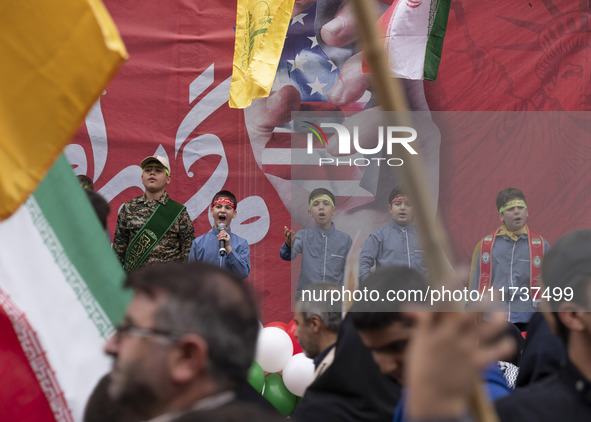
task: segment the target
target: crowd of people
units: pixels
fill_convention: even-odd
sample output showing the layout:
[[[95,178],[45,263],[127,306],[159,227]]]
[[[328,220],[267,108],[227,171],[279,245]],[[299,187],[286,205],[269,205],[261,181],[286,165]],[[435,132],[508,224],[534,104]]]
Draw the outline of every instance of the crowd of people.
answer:
[[[341,303],[330,302],[330,292],[342,286],[345,261],[352,242],[350,236],[334,228],[335,197],[328,189],[312,190],[307,210],[315,226],[295,232],[286,227],[279,256],[286,261],[302,255],[294,317],[297,338],[306,356],[314,360],[316,374],[290,418],[296,421],[478,421],[487,412],[498,415],[499,421],[587,421],[591,416],[591,244],[591,230],[581,230],[565,235],[553,246],[527,226],[528,209],[524,193],[510,187],[499,192],[496,203],[501,225],[475,246],[469,288],[482,292],[492,288],[518,293],[505,302],[503,312],[435,312],[420,301],[356,301],[344,317]],[[85,421],[204,421],[281,420],[285,419],[247,383],[247,374],[254,358],[259,322],[257,307],[245,279],[250,274],[249,244],[229,228],[237,212],[237,199],[229,190],[216,193],[210,206],[213,228],[197,239],[186,209],[167,196],[166,187],[170,181],[170,167],[165,157],[151,156],[141,162],[145,194],[124,204],[119,214],[113,247],[128,275],[124,285],[135,292],[123,319],[105,346],[105,352],[113,357],[113,368],[97,385],[86,407]],[[397,186],[387,200],[392,222],[370,234],[361,251],[359,273],[362,285],[381,294],[394,289],[428,291],[428,278],[438,277],[426,271],[412,210],[412,194]],[[104,226],[109,208],[81,176],[81,181]],[[543,289],[572,289],[573,295],[542,296]],[[473,404],[480,389],[491,407],[477,410]],[[307,297],[325,300],[306,300],[302,290],[326,293]]]

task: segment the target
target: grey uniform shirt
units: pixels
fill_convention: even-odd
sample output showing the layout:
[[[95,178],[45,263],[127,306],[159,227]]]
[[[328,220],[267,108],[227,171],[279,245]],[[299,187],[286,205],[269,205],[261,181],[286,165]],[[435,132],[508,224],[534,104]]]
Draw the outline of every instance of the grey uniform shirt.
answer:
[[[513,323],[528,323],[532,316],[532,312],[540,311],[531,299],[530,284],[530,255],[529,240],[527,234],[520,234],[517,241],[513,241],[506,235],[496,236],[494,244],[491,252],[492,266],[491,286],[494,292],[493,299],[504,299],[506,310],[509,314],[509,320]],[[480,242],[478,256],[478,262],[476,263],[471,285],[471,290],[478,290],[480,278],[480,263],[483,259],[482,254],[482,247]],[[550,248],[548,242],[543,238],[544,245],[544,255]],[[499,293],[502,289],[504,294]]]
[[[427,272],[423,259],[423,251],[420,247],[416,228],[412,223],[406,226],[402,226],[392,221],[391,223],[378,229],[371,233],[364,244],[360,255],[359,268],[359,277],[361,281],[370,274],[372,267],[377,267],[393,265],[401,266],[417,270],[426,276]]]
[[[283,260],[289,261],[295,259],[301,252],[302,256],[301,268],[297,286],[298,292],[311,283],[321,281],[342,285],[343,281],[345,261],[352,243],[351,236],[335,229],[334,222],[331,226],[326,232],[316,226],[298,231],[292,248],[288,247],[285,243],[281,246],[280,255]]]

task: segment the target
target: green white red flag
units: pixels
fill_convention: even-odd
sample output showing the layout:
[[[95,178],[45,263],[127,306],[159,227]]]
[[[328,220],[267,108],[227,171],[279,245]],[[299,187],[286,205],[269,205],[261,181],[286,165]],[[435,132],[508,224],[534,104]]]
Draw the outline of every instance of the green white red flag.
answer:
[[[105,233],[66,159],[61,157],[26,202],[7,220],[0,222],[0,371],[2,378],[0,389],[0,420],[26,422],[65,421],[80,421],[87,398],[100,377],[109,370],[110,361],[103,351],[104,342],[114,331],[114,325],[121,317],[129,297],[122,290],[123,271],[111,249]]]
[[[436,79],[442,52],[451,0],[395,0],[380,20],[385,36],[384,42],[391,71],[395,77],[417,80],[421,79],[432,80]]]
[[[114,24],[100,0],[32,0],[25,2],[6,2],[2,4],[0,44],[0,108],[2,114],[0,132],[0,297],[0,421],[36,422],[81,421],[87,398],[98,380],[109,368],[109,361],[102,351],[105,340],[113,331],[113,322],[120,318],[128,298],[121,290],[123,272],[110,247],[107,237],[66,159],[62,157],[56,160],[127,55]]]

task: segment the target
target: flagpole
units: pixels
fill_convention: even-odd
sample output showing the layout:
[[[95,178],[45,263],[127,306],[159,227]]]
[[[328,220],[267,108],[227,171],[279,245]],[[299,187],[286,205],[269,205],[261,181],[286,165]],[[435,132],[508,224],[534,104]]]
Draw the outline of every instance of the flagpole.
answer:
[[[436,283],[440,284],[445,280],[453,280],[454,271],[450,263],[449,247],[446,233],[440,220],[433,211],[435,207],[432,201],[433,196],[427,182],[425,168],[419,155],[411,156],[401,145],[399,153],[405,162],[400,169],[408,191],[412,193],[415,220],[420,228],[421,244],[425,252],[426,261],[432,278],[433,288],[437,288]],[[384,111],[393,111],[402,112],[402,117],[398,118],[396,124],[400,125],[411,126],[408,103],[400,81],[392,76],[384,52],[384,47],[376,25],[377,19],[374,1],[362,0],[351,0],[357,20],[358,28],[363,44],[363,50],[372,71],[372,79],[375,92]],[[481,384],[477,382],[471,400],[471,407],[474,415],[480,422],[499,422],[491,404],[486,400]],[[452,303],[453,311],[461,311],[458,304]]]
[[[398,144],[400,150],[398,154],[403,157],[404,165],[399,167],[408,189],[413,197],[415,219],[421,228],[421,245],[425,253],[428,266],[431,274],[438,274],[438,280],[451,280],[454,272],[450,264],[448,241],[442,224],[433,211],[435,207],[432,200],[433,196],[427,182],[425,168],[419,155],[414,156],[409,154],[407,150]],[[384,111],[396,111],[398,116],[396,124],[401,125],[412,126],[408,103],[399,79],[392,77],[386,59],[383,46],[375,23],[377,19],[372,1],[352,0],[358,20],[359,30],[363,41],[364,53],[371,68],[374,90]]]

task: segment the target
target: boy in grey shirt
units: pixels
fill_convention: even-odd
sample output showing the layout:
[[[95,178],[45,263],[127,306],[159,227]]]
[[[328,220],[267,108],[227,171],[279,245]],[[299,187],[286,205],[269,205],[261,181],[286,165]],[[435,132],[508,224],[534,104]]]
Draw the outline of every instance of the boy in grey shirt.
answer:
[[[392,218],[392,222],[372,232],[364,244],[360,255],[359,268],[359,276],[360,282],[369,275],[373,267],[378,267],[395,265],[417,270],[426,276],[426,267],[423,260],[423,252],[420,248],[418,234],[416,228],[412,223],[413,217],[413,210],[412,203],[403,187],[397,186],[390,193],[388,201],[388,209]]]
[[[310,192],[308,213],[313,219],[315,223],[314,227],[300,230],[297,234],[284,226],[285,243],[280,247],[280,255],[283,260],[290,261],[296,258],[298,254],[302,254],[301,267],[296,292],[299,292],[312,282],[330,282],[342,287],[343,281],[345,261],[352,243],[351,237],[346,233],[336,230],[332,219],[335,213],[335,197],[328,189],[318,188]]]

